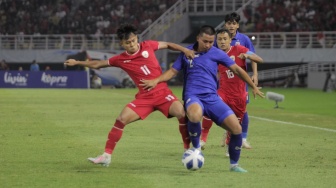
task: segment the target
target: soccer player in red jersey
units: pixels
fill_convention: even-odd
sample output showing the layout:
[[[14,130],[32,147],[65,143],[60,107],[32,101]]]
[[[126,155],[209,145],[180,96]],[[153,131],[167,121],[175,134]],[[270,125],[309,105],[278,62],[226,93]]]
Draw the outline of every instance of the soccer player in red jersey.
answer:
[[[120,40],[120,44],[126,51],[107,60],[82,61],[78,61],[71,59],[65,61],[65,65],[70,66],[79,65],[95,69],[112,66],[121,68],[128,73],[137,86],[139,91],[135,96],[135,99],[126,105],[117,118],[110,132],[109,132],[105,147],[105,152],[101,155],[94,158],[88,158],[88,160],[96,164],[101,164],[104,166],[109,166],[112,154],[116,145],[122,136],[124,128],[127,124],[141,119],[145,119],[149,114],[156,110],[158,110],[168,118],[175,117],[179,120],[179,128],[184,145],[184,149],[188,149],[190,142],[189,135],[187,129],[185,112],[181,103],[168,87],[166,82],[162,82],[155,88],[150,90],[146,90],[139,86],[141,80],[146,79],[148,80],[153,79],[161,75],[162,71],[159,63],[155,55],[155,51],[161,49],[169,49],[183,52],[187,57],[192,59],[195,55],[193,51],[176,44],[168,42],[150,40],[139,43],[137,33],[137,29],[132,25],[124,25],[117,29],[117,35]]]
[[[219,85],[218,94],[224,101],[234,112],[241,123],[243,118],[246,111],[246,99],[248,96],[246,89],[246,83],[234,74],[226,66],[219,65],[218,69],[219,75]],[[226,52],[230,58],[236,62],[236,64],[246,71],[247,69],[245,60],[248,59],[257,63],[262,63],[263,59],[256,54],[252,52],[247,48],[243,46],[239,45],[231,46],[232,34],[226,29],[221,29],[217,31],[216,40],[218,48],[219,48]],[[201,144],[203,149],[206,142],[209,130],[212,124],[208,118],[204,117],[202,124],[207,124],[207,129],[202,129],[201,140]],[[226,141],[226,145],[228,145],[229,137]],[[230,134],[227,135],[230,136]]]

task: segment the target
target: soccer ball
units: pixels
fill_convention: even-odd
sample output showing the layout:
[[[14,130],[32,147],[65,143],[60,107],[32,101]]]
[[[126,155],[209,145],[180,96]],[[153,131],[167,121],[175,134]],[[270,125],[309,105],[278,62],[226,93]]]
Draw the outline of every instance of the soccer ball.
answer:
[[[200,150],[193,148],[191,149],[187,149],[189,150],[185,151],[182,157],[182,162],[185,167],[189,170],[197,170],[201,168],[203,166],[204,162],[204,158],[203,154]]]

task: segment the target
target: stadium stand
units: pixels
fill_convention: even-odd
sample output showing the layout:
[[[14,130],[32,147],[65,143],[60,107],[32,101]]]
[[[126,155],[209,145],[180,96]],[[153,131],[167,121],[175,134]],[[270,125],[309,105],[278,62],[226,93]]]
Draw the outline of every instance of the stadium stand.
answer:
[[[62,34],[94,34],[98,35],[109,34],[114,34],[118,25],[125,22],[135,24],[141,31],[146,28],[172,5],[177,1],[175,0],[140,0],[136,1],[126,0],[81,0],[77,1],[65,0],[50,1],[38,0],[2,0],[0,3],[0,33],[4,35],[23,34],[27,35]]]
[[[314,31],[336,31],[336,1],[332,0],[262,0],[249,5],[249,6],[244,7],[243,12],[245,23],[245,32],[291,32]]]
[[[126,0],[57,0],[53,1],[35,0],[0,0],[0,59],[6,59],[9,64],[21,63],[20,59],[31,62],[30,58],[25,58],[28,52],[32,56],[44,54],[53,50],[62,55],[73,51],[92,50],[104,52],[109,52],[121,50],[115,34],[116,28],[122,23],[131,23],[137,26],[141,30],[140,39],[166,40],[186,45],[195,40],[192,31],[197,27],[203,24],[210,24],[218,28],[223,26],[223,18],[225,14],[234,11],[241,15],[240,31],[248,35],[252,40],[259,54],[264,57],[266,63],[260,67],[262,69],[267,67],[280,68],[285,64],[292,65],[292,68],[280,70],[278,72],[266,73],[260,72],[260,80],[265,74],[265,80],[273,79],[274,75],[286,76],[296,70],[304,76],[312,69],[302,64],[313,63],[329,66],[334,73],[335,64],[331,66],[327,63],[334,63],[333,51],[336,47],[336,0],[206,0],[140,0],[136,1]],[[166,62],[171,62],[175,57],[175,53],[158,54]],[[42,59],[45,55],[39,60],[47,64],[61,62],[56,58]],[[14,50],[20,52],[20,56],[12,56]]]

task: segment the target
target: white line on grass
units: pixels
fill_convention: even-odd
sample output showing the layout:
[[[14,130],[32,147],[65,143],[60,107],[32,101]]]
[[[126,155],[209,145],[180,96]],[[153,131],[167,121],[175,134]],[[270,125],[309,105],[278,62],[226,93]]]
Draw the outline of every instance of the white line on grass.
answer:
[[[248,116],[250,117],[261,120],[266,121],[274,122],[278,123],[285,124],[293,125],[307,128],[311,128],[325,131],[332,132],[336,132],[336,130],[334,129],[323,128],[312,126],[301,124],[294,123],[292,122],[288,122],[275,120],[264,118],[253,116]]]

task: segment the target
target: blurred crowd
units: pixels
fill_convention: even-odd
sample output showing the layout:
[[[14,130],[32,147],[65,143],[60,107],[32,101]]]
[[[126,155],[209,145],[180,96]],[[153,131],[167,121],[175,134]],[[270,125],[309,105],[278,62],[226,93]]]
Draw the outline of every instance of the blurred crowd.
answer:
[[[44,34],[104,34],[114,34],[118,26],[122,23],[130,23],[136,25],[141,32],[146,28],[166,11],[169,7],[173,5],[177,0],[94,0],[58,0],[54,1],[38,0],[0,0],[0,34],[33,34],[37,35]]]
[[[245,18],[245,25],[244,30],[247,32],[289,32],[312,31],[336,31],[336,0],[259,0],[259,3],[246,6],[243,10],[243,15]]]
[[[130,23],[136,25],[140,31],[144,30],[178,0],[73,0],[55,0],[51,1],[41,0],[0,0],[0,34],[33,34],[37,35],[44,34],[82,34],[93,35],[114,34],[118,26],[123,23]],[[250,32],[317,31],[336,31],[336,0],[256,0],[248,6],[245,6],[242,12],[244,25],[241,28],[243,32]]]

